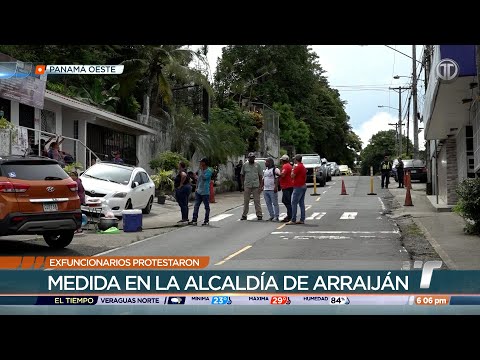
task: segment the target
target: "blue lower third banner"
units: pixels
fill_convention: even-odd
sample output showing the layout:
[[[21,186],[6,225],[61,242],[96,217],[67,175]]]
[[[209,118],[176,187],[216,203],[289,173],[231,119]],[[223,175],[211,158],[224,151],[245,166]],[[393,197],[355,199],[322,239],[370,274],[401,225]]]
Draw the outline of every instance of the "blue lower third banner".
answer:
[[[248,271],[172,270],[145,271],[131,270],[0,270],[0,296],[27,295],[50,295],[59,297],[84,295],[93,296],[118,294],[135,296],[157,294],[191,295],[212,294],[224,295],[231,294],[299,294],[303,295],[334,294],[447,294],[480,294],[480,271],[466,271],[427,269],[418,270],[380,271]]]
[[[176,296],[162,296],[158,295],[138,296],[111,295],[105,296],[0,296],[0,306],[9,305],[22,305],[73,306],[100,306],[104,305],[143,306],[197,305],[201,306],[205,305],[214,306],[247,305],[283,306],[288,307],[297,305],[308,306],[355,306],[359,305],[374,306],[395,306],[432,307],[444,307],[450,305],[467,305],[480,306],[480,296],[474,295],[365,295],[331,296],[273,295],[252,296],[244,295]]]

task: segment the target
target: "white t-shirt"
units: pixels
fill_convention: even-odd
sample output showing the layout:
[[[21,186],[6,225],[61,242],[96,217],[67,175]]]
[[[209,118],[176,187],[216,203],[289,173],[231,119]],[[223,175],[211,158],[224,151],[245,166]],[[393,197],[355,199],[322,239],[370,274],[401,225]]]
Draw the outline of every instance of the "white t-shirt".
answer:
[[[273,173],[273,168],[269,168],[271,169],[266,169],[263,171],[264,189],[265,190],[271,190],[273,191],[275,187],[275,181]],[[275,177],[277,178],[279,177],[281,173],[279,169],[275,167]]]

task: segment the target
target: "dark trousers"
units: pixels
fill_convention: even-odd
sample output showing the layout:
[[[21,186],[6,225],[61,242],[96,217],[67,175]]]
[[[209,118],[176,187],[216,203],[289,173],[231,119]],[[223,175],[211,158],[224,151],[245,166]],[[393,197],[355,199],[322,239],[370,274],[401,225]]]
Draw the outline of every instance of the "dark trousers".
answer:
[[[188,213],[189,211],[188,206],[188,202],[190,194],[192,189],[190,184],[189,184],[176,189],[176,199],[180,207],[181,211],[182,220],[188,220]]]
[[[236,181],[237,179],[238,189],[239,191],[243,191],[242,183],[241,178],[241,176],[237,176]]]
[[[390,171],[383,171],[381,174],[381,188],[388,188],[390,177]]]
[[[397,170],[397,175],[399,187],[404,187],[404,171],[402,170]]]
[[[287,219],[289,219],[290,220],[292,216],[292,208],[291,201],[293,189],[293,187],[291,188],[282,189],[282,202],[285,206],[287,211]]]
[[[209,215],[210,211],[209,200],[210,196],[208,195],[201,195],[196,192],[195,195],[195,199],[194,210],[192,218],[192,221],[196,222],[198,218],[199,211],[199,207],[203,201],[205,208],[205,215],[204,222],[207,223],[209,222]]]

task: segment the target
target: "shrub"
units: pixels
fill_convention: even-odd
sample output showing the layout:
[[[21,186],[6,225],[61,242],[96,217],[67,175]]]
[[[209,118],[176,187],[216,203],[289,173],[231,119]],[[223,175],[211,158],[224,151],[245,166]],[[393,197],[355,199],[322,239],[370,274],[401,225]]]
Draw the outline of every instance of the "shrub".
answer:
[[[177,169],[179,162],[183,161],[188,168],[190,162],[184,157],[181,154],[170,151],[166,151],[158,154],[155,158],[151,160],[149,164],[152,170],[157,170],[161,169],[169,171],[171,170],[175,171]]]
[[[465,232],[471,234],[480,234],[480,178],[469,178],[463,180],[457,187],[456,191],[459,199],[453,210],[464,218],[466,222]]]

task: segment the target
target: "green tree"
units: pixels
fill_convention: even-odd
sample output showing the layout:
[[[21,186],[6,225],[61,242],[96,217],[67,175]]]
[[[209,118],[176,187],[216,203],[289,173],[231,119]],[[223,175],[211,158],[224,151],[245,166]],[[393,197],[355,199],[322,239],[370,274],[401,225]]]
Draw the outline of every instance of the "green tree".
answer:
[[[385,155],[388,155],[392,161],[396,156],[396,138],[397,134],[395,130],[390,130],[386,131],[380,131],[373,135],[369,141],[369,143],[362,152],[362,164],[361,171],[362,175],[370,175],[370,167],[373,166],[374,172],[378,172],[381,163]],[[403,143],[406,144],[408,139],[403,135]],[[411,141],[409,145],[413,148]]]
[[[302,120],[297,120],[290,104],[275,103],[272,108],[279,113],[280,140],[284,144],[293,145],[295,148],[297,153],[308,153],[312,151],[312,148],[310,144],[310,127]]]
[[[214,85],[216,92],[216,101],[219,107],[223,107],[226,102],[233,100],[239,103],[244,99],[271,104],[277,103],[284,104],[290,104],[295,119],[304,121],[309,130],[309,140],[302,143],[301,147],[312,150],[333,161],[341,162],[352,160],[352,149],[358,148],[356,141],[350,134],[352,130],[345,109],[345,102],[341,100],[338,91],[330,87],[316,55],[308,45],[232,45],[222,49],[222,57],[219,61],[214,79]],[[291,134],[281,134],[293,128],[282,127],[280,136],[290,141],[294,141]],[[306,133],[301,126],[298,130],[302,139]]]
[[[177,83],[198,84],[212,93],[210,85],[207,78],[200,72],[188,66],[193,59],[197,58],[202,61],[206,61],[205,57],[200,53],[187,48],[183,45],[139,45],[132,47],[129,59],[122,61],[122,64],[126,66],[124,72],[120,78],[120,97],[125,98],[131,93],[133,89],[138,88],[151,100],[149,105],[153,105],[152,112],[161,112],[161,105],[171,105],[173,97],[172,90],[172,83]]]

